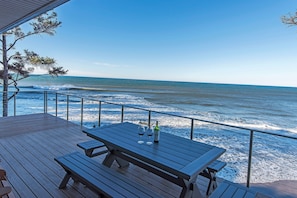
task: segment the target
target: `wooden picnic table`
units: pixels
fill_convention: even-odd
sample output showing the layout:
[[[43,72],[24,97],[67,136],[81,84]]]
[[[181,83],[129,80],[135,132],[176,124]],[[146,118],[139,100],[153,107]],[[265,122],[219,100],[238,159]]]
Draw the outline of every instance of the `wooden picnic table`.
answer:
[[[128,161],[164,178],[182,187],[182,191],[179,197],[202,197],[196,182],[197,176],[211,163],[222,155],[225,151],[225,149],[220,148],[167,133],[161,133],[161,137],[159,143],[154,143],[151,145],[137,143],[139,138],[137,130],[138,130],[138,125],[126,122],[123,123],[110,125],[109,127],[103,128],[84,129],[83,131],[89,136],[104,143],[109,151],[104,160],[103,164],[110,167],[115,160],[123,167],[128,165]]]

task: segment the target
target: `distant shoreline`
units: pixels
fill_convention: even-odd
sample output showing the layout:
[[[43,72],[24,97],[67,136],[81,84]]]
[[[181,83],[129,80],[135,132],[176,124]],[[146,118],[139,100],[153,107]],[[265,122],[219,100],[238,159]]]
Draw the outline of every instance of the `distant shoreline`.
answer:
[[[77,76],[67,75],[63,75],[65,76],[53,77],[56,78],[64,78],[62,77],[71,78],[90,78],[97,79],[116,80],[126,80],[139,81],[146,82],[144,81],[160,82],[181,83],[188,83],[205,84],[224,85],[244,86],[248,86],[265,87],[270,87],[289,88],[296,88],[297,90],[297,86],[282,85],[278,85],[260,84],[242,84],[234,83],[216,82],[204,82],[184,81],[170,80],[152,79],[138,79],[122,78],[104,77],[83,76]],[[31,77],[38,76],[50,77],[53,78],[49,75],[45,74],[46,75],[35,74],[31,74],[29,78]]]

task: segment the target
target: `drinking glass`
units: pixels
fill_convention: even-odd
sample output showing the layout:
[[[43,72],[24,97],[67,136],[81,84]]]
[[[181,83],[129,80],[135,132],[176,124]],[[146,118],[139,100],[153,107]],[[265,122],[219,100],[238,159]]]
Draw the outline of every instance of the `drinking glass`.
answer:
[[[139,125],[138,127],[138,131],[139,139],[137,143],[139,144],[143,144],[144,142],[142,139],[143,136],[145,132],[145,130],[143,126]]]
[[[146,144],[149,145],[151,145],[153,143],[152,140],[153,133],[153,129],[150,129],[148,128],[146,133],[148,137]]]

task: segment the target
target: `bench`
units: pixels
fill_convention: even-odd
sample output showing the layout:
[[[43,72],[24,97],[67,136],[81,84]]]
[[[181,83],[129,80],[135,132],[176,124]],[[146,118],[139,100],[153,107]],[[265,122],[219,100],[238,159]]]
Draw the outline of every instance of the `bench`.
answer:
[[[104,143],[101,142],[96,140],[90,140],[85,142],[79,143],[78,142],[77,146],[83,149],[85,153],[88,157],[94,157],[108,152],[108,150],[107,149],[101,150],[97,152],[94,153],[94,150],[97,149],[105,147]]]
[[[15,198],[15,195],[13,194],[11,186],[7,179],[6,175],[6,171],[0,166],[0,197],[3,198]]]
[[[210,198],[225,198],[223,197],[230,198],[269,198],[269,196],[267,196],[261,193],[257,192],[254,191],[246,187],[239,184],[233,183],[229,181],[224,180],[209,197]]]
[[[108,150],[107,149],[101,150],[95,153],[93,153],[95,149],[97,149],[105,147],[104,143],[101,142],[97,140],[90,140],[85,142],[79,143],[78,142],[77,146],[84,150],[85,154],[89,157],[94,157],[108,152]],[[107,128],[111,126],[112,125],[107,125],[103,126],[100,126],[100,128]],[[96,126],[92,127],[95,128],[95,127]]]
[[[207,195],[211,194],[213,190],[215,190],[217,186],[216,177],[216,173],[222,169],[226,166],[226,162],[222,162],[222,161],[217,160],[208,165],[208,166],[204,171],[200,173],[200,175],[209,179],[208,188],[207,187],[206,195]]]
[[[95,192],[97,192],[99,196],[104,197],[127,197],[131,198],[136,197],[160,197],[159,195],[150,190],[136,182],[130,180],[126,177],[120,173],[99,163],[96,161],[78,152],[67,154],[67,155],[55,158],[55,159],[64,169],[67,172],[58,188],[62,189],[65,188],[70,178],[71,178],[75,181],[79,181]]]

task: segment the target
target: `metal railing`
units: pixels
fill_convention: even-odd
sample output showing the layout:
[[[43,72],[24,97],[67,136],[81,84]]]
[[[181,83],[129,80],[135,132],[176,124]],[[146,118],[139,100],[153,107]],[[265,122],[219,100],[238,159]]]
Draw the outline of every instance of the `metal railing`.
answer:
[[[51,94],[55,94],[55,116],[58,116],[58,106],[59,96],[63,96],[66,97],[66,120],[69,120],[69,109],[70,97],[74,97],[80,99],[80,124],[82,128],[84,121],[84,101],[87,100],[95,102],[98,102],[98,126],[101,126],[102,109],[102,105],[105,104],[119,106],[121,110],[120,122],[124,122],[125,114],[125,108],[129,108],[143,111],[147,112],[147,122],[149,126],[151,125],[152,113],[161,114],[168,116],[171,116],[190,120],[190,139],[193,140],[194,134],[194,122],[197,121],[221,126],[226,127],[230,127],[230,128],[243,130],[249,132],[249,144],[248,157],[247,180],[246,184],[248,188],[250,186],[251,170],[252,161],[253,153],[253,146],[255,133],[257,133],[286,138],[293,140],[297,140],[297,137],[295,137],[264,131],[258,130],[237,126],[206,120],[179,115],[163,112],[127,105],[120,104],[96,99],[87,97],[82,97],[75,95],[71,95],[62,93],[54,92],[50,92]],[[44,113],[48,113],[48,96],[49,92],[44,90],[43,94],[44,102]],[[14,97],[13,103],[13,107],[14,117],[16,114],[16,97]]]

